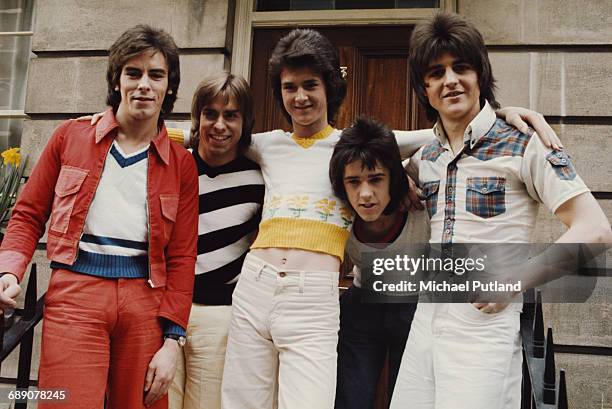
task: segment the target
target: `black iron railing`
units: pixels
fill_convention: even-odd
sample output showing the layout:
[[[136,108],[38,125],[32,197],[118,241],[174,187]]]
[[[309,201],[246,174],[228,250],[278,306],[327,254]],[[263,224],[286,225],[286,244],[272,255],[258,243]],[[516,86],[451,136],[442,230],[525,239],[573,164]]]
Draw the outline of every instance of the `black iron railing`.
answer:
[[[521,409],[568,409],[565,372],[561,368],[558,383],[556,378],[555,351],[552,328],[548,328],[546,339],[544,335],[544,324],[540,291],[529,290],[525,294],[526,301],[523,306],[523,312],[521,316],[521,332],[523,343],[523,374],[521,404]]]
[[[0,365],[11,353],[19,345],[19,354],[17,378],[8,378],[4,377],[0,378],[0,383],[5,384],[14,384],[18,390],[27,390],[29,387],[37,385],[37,381],[30,380],[30,375],[35,327],[42,320],[44,301],[44,294],[37,300],[37,273],[36,264],[32,264],[30,271],[25,297],[24,308],[15,310],[13,317],[14,322],[9,327],[5,329],[5,319],[0,319]],[[16,401],[14,409],[27,409],[27,402]]]

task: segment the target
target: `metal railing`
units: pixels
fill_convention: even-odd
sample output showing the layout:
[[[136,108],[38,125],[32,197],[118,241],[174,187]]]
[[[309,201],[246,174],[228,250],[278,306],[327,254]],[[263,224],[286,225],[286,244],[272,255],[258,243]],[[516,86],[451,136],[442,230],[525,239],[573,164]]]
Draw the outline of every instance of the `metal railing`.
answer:
[[[25,297],[24,309],[15,309],[13,316],[14,321],[11,326],[5,329],[5,319],[0,319],[0,365],[11,353],[19,345],[19,353],[17,378],[8,378],[4,377],[0,378],[0,383],[7,384],[14,384],[17,389],[27,390],[31,386],[37,386],[37,381],[30,380],[30,375],[34,338],[34,331],[36,326],[42,319],[45,293],[37,300],[37,269],[36,264],[32,264],[29,276]],[[15,409],[27,409],[27,402],[17,401],[14,406]]]
[[[529,290],[525,294],[525,301],[521,318],[521,332],[523,344],[523,371],[521,409],[568,409],[565,371],[561,368],[558,383],[556,377],[556,371],[553,336],[552,328],[548,328],[546,337],[544,337],[544,325],[541,295],[540,291]]]

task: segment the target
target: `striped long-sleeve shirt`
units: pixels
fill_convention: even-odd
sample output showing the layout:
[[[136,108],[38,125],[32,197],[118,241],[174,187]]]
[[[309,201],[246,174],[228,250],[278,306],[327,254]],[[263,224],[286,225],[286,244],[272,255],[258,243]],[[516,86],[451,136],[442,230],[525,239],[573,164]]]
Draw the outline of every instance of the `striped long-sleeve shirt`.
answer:
[[[261,216],[261,210],[264,194],[264,185],[260,169],[256,163],[242,156],[227,164],[217,167],[211,167],[202,160],[195,150],[193,154],[197,164],[199,177],[199,206],[198,251],[194,292],[193,299],[195,303],[210,305],[230,305],[232,293],[241,270],[242,265],[256,232]]]

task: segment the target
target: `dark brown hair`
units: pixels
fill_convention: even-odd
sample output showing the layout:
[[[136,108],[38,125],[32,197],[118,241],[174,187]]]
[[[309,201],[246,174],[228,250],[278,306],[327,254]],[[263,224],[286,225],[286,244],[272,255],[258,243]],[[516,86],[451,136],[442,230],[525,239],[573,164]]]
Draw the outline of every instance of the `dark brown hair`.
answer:
[[[438,12],[430,21],[417,25],[411,36],[409,60],[411,82],[421,103],[426,109],[428,119],[434,121],[438,118],[438,113],[429,103],[425,91],[425,82],[424,78],[431,63],[446,53],[450,54],[459,59],[470,64],[477,73],[480,91],[480,106],[483,107],[486,99],[495,110],[500,107],[494,96],[495,82],[484,41],[479,31],[471,24],[455,13],[443,12]]]
[[[168,91],[163,101],[159,121],[163,119],[164,115],[168,115],[172,110],[177,97],[180,80],[179,51],[172,37],[162,29],[155,29],[147,25],[137,25],[124,32],[109,49],[109,57],[107,71],[107,104],[111,106],[115,114],[121,102],[121,93],[115,89],[119,84],[121,73],[124,66],[129,59],[146,52],[160,52],[165,58],[168,68]]]
[[[280,74],[283,68],[295,69],[302,68],[309,68],[321,76],[325,86],[327,105],[327,112],[328,122],[333,124],[337,113],[346,95],[347,85],[341,73],[338,54],[336,49],[327,38],[317,31],[310,29],[295,29],[279,40],[269,60],[268,71],[272,86],[274,96],[281,108],[286,119],[291,123],[291,117],[284,107],[281,90]]]
[[[400,153],[395,136],[391,130],[383,124],[375,120],[367,118],[357,118],[351,126],[343,130],[339,140],[336,144],[329,165],[329,175],[334,194],[352,208],[347,196],[344,184],[344,178],[345,166],[359,159],[364,166],[371,170],[375,168],[377,164],[388,169],[390,180],[389,189],[390,201],[383,213],[387,215],[395,211],[409,190],[409,186],[404,169],[402,165]]]
[[[232,97],[238,106],[241,114],[243,123],[241,136],[238,145],[240,151],[244,152],[251,142],[251,134],[254,121],[253,118],[253,100],[251,90],[249,85],[243,77],[225,72],[220,72],[206,78],[200,82],[194,94],[191,109],[191,118],[192,122],[191,133],[191,147],[197,149],[199,138],[200,116],[204,107],[212,103],[215,98],[221,95],[226,105]]]

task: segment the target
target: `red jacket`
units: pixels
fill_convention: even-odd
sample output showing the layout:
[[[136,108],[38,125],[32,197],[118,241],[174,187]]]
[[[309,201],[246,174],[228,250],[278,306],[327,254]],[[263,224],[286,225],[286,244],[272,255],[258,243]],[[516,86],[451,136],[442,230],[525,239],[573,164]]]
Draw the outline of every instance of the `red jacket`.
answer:
[[[99,182],[106,158],[119,126],[111,110],[108,110],[95,127],[84,121],[68,121],[62,124],[51,137],[16,204],[0,250],[0,271],[14,274],[21,280],[30,261],[38,241],[43,234],[47,220],[51,217],[48,230],[47,255],[50,260],[70,265],[74,263],[87,214]],[[148,155],[147,195],[149,226],[149,286],[154,287],[166,287],[159,311],[159,316],[166,318],[186,328],[192,301],[198,221],[198,188],[197,171],[192,156],[181,146],[169,140],[164,126],[152,142]]]

